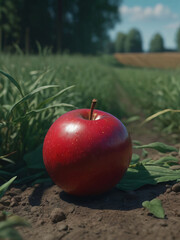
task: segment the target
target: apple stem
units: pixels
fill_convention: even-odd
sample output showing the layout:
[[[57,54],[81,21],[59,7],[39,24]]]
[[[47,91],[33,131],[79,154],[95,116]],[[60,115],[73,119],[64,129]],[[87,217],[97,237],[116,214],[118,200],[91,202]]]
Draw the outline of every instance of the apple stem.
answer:
[[[89,120],[92,120],[93,113],[95,106],[97,102],[97,100],[95,99],[93,99],[91,105],[91,107],[89,116]]]

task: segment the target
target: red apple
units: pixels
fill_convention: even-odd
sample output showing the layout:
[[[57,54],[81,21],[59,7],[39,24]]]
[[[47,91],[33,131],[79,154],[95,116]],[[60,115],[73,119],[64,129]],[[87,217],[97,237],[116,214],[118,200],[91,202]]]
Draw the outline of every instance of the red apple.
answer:
[[[132,145],[130,137],[125,127],[120,120],[108,113],[95,109],[89,121],[90,109],[78,109],[66,113],[59,117],[52,125],[46,134],[43,146],[43,157],[46,168],[50,176],[55,183],[67,193],[81,196],[99,194],[108,190],[115,186],[120,180],[122,178],[128,167],[132,156]]]

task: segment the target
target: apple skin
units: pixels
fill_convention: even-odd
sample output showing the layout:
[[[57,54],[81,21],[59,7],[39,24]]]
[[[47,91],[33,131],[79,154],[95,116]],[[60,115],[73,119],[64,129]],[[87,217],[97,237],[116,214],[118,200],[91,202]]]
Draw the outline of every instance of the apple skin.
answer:
[[[48,173],[56,185],[63,189],[67,193],[79,196],[95,195],[100,194],[112,188],[120,181],[127,169],[131,160],[132,154],[132,144],[131,139],[125,127],[119,119],[108,113],[98,110],[94,110],[93,115],[93,120],[88,120],[90,109],[77,109],[66,113],[61,116],[52,124],[45,137],[43,147],[43,155],[44,163]]]

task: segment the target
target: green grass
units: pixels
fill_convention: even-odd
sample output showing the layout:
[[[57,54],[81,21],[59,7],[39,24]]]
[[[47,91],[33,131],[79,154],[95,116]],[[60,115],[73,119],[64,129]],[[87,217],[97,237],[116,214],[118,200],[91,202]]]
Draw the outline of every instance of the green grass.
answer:
[[[89,108],[93,98],[98,99],[97,108],[108,112],[116,116],[121,119],[125,117],[136,115],[142,115],[146,117],[165,108],[180,109],[180,83],[179,70],[152,70],[122,67],[110,56],[98,56],[100,57],[73,55],[74,56],[62,55],[47,55],[43,53],[37,56],[16,55],[0,54],[0,69],[5,73],[11,75],[13,79],[0,73],[0,100],[1,104],[0,113],[0,156],[16,151],[17,152],[10,157],[16,162],[16,166],[25,166],[26,170],[20,170],[15,174],[25,176],[27,181],[32,180],[31,175],[27,173],[27,168],[31,167],[34,174],[34,166],[26,162],[27,154],[37,155],[41,154],[42,144],[46,133],[52,122],[65,112],[76,108]],[[157,118],[156,123],[159,130],[163,128],[168,133],[175,132],[180,130],[179,124],[180,114],[167,113]],[[5,172],[1,171],[0,174],[2,178],[14,176],[13,167],[8,165]],[[8,175],[8,171],[13,172],[13,175]],[[5,166],[2,162],[0,165]]]
[[[139,114],[143,115],[145,118],[153,114],[162,110],[170,108],[175,110],[180,109],[180,69],[174,70],[167,70],[132,68],[122,68],[119,72],[119,83],[123,88],[126,92],[136,108],[139,109]],[[180,131],[180,113],[173,113],[169,112],[158,117],[155,121],[155,125],[157,129],[162,131],[167,134]]]

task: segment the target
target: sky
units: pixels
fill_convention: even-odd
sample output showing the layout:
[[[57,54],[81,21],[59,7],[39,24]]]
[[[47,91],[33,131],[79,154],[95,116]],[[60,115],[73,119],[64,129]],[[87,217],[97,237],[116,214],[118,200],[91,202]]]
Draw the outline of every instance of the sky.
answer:
[[[116,36],[117,32],[121,32],[128,33],[129,29],[135,28],[139,30],[141,34],[143,41],[143,47],[144,51],[148,51],[150,41],[155,33],[160,33],[164,40],[164,44],[166,48],[176,48],[175,40],[178,27],[180,27],[180,0],[124,0],[119,8],[119,12],[121,17],[121,22],[116,24],[114,28],[109,32],[111,39],[114,40]]]

